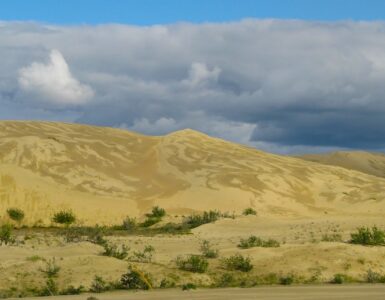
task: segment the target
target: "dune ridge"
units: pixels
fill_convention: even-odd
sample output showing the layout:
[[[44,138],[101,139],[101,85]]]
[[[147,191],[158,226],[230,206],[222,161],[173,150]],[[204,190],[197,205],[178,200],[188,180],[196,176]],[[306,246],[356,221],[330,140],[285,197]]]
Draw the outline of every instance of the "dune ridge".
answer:
[[[73,209],[84,224],[115,224],[127,215],[139,217],[154,205],[160,205],[172,214],[192,213],[211,209],[239,213],[246,207],[253,207],[265,216],[278,217],[306,217],[325,215],[382,215],[385,210],[385,179],[373,176],[354,170],[321,164],[303,159],[276,155],[208,136],[190,129],[182,130],[163,136],[146,136],[120,129],[74,124],[50,122],[2,121],[0,127],[0,210],[4,212],[7,207],[20,207],[27,212],[26,220],[28,224],[49,224],[52,213],[60,209]]]

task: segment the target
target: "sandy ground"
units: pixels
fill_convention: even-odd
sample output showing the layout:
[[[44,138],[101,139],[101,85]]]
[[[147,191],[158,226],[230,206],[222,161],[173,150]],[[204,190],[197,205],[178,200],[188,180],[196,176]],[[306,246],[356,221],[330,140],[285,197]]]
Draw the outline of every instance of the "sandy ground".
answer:
[[[243,300],[253,299],[264,300],[330,300],[334,299],[343,300],[383,300],[385,293],[385,285],[346,285],[342,286],[306,286],[278,287],[264,287],[241,289],[237,288],[221,289],[203,289],[191,291],[171,290],[165,290],[145,292],[119,292],[100,294],[92,294],[100,300],[124,300],[128,299],[137,300],[153,299],[160,300],[176,300],[183,299],[206,300],[232,300],[236,299]],[[45,299],[56,300],[74,299],[79,300],[84,300],[91,295],[67,296],[32,298],[25,298],[25,300]]]

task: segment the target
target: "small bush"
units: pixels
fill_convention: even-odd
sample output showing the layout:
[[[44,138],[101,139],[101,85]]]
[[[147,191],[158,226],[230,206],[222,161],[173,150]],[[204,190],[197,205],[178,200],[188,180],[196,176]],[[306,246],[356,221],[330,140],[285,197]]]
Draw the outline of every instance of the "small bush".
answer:
[[[152,208],[152,212],[150,214],[146,214],[147,217],[152,218],[162,218],[166,215],[166,211],[164,209],[157,206],[156,206]]]
[[[76,221],[76,217],[74,213],[72,211],[68,210],[63,210],[63,211],[56,212],[52,218],[52,221],[58,224],[60,224],[68,226],[75,222]]]
[[[195,284],[191,283],[187,283],[182,285],[182,289],[183,291],[187,290],[191,290],[193,289],[195,290],[197,288]]]
[[[229,287],[234,286],[235,279],[233,275],[229,273],[225,273],[221,275],[217,281],[216,284],[217,287]]]
[[[14,221],[18,222],[16,223],[21,223],[22,219],[23,220],[25,216],[24,211],[18,208],[10,208],[6,210],[9,217],[10,218]]]
[[[286,276],[280,277],[279,279],[279,283],[282,285],[291,285],[294,281],[294,276],[292,275],[288,275]]]
[[[90,291],[96,293],[101,293],[106,291],[109,290],[109,286],[108,285],[102,277],[96,275],[93,280],[91,284]]]
[[[279,247],[280,245],[281,244],[277,241],[272,239],[267,240],[263,240],[260,238],[253,235],[246,239],[241,239],[239,244],[237,245],[239,248],[246,249],[254,247]]]
[[[131,232],[135,230],[137,226],[137,222],[135,218],[126,217],[123,221],[122,226],[123,229],[127,231]]]
[[[195,228],[204,224],[206,224],[211,223],[216,221],[221,217],[221,213],[218,211],[206,211],[201,215],[192,215],[186,218],[185,223],[186,224],[191,228]]]
[[[213,249],[211,246],[209,241],[205,240],[203,240],[201,244],[200,249],[202,253],[203,256],[207,258],[214,258],[218,257],[219,253],[220,252],[216,249]]]
[[[102,254],[103,256],[107,256],[116,258],[122,260],[126,258],[127,258],[129,249],[126,245],[121,245],[120,248],[116,245],[107,243],[103,245],[104,251]]]
[[[370,269],[367,272],[366,277],[366,281],[369,283],[385,283],[385,276],[384,276],[379,273],[375,272]]]
[[[189,255],[189,256],[185,258],[179,257],[177,258],[176,263],[179,268],[179,269],[191,272],[200,273],[205,273],[208,267],[208,262],[203,256],[197,255]]]
[[[160,285],[159,287],[163,289],[170,288],[174,288],[176,286],[175,282],[166,278],[165,278],[161,280]]]
[[[13,236],[13,226],[10,224],[5,224],[0,227],[0,246],[4,244],[6,245],[11,244],[15,242],[15,240]]]
[[[234,255],[223,259],[222,262],[223,267],[228,270],[236,270],[244,272],[248,272],[252,270],[253,266],[251,262],[249,257],[245,257],[240,254],[236,254]]]
[[[362,227],[358,228],[356,233],[352,233],[351,236],[351,240],[350,242],[354,244],[369,245],[384,245],[385,243],[385,233],[384,231],[379,229],[375,226],[371,228],[371,229],[367,227]]]
[[[48,278],[46,281],[45,285],[41,291],[40,291],[39,295],[42,296],[54,296],[59,294],[57,284],[54,280],[53,278]]]
[[[338,273],[337,275],[336,273],[330,283],[335,284],[342,284],[348,281],[350,279],[344,274],[342,274]]]
[[[147,275],[131,266],[130,266],[127,273],[123,274],[121,277],[120,284],[121,282],[121,288],[126,289],[138,289],[145,290],[152,289],[152,286],[150,281]]]
[[[247,208],[245,209],[244,210],[242,214],[246,216],[249,215],[257,215],[256,209],[255,211],[253,208]]]
[[[147,219],[139,225],[142,227],[149,227],[158,223],[161,221],[161,218],[157,217],[147,217]]]

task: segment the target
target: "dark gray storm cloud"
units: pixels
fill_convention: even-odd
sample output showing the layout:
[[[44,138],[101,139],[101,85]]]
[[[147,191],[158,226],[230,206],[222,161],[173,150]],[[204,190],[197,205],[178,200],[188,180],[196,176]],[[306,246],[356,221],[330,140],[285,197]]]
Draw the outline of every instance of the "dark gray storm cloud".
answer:
[[[385,22],[314,22],[267,20],[245,20],[232,23],[192,25],[183,23],[165,26],[142,27],[119,25],[79,26],[56,26],[44,24],[0,22],[0,119],[40,119],[72,121],[125,128],[149,134],[162,134],[188,127],[203,131],[213,135],[277,152],[313,151],[342,148],[385,150]]]

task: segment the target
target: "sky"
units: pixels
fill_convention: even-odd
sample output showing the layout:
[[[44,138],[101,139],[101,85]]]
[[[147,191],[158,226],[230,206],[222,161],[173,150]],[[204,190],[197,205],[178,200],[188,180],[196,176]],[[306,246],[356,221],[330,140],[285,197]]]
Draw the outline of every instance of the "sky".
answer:
[[[28,119],[73,122],[122,128],[152,135],[159,135],[186,128],[196,129],[207,134],[275,153],[291,154],[343,150],[385,151],[385,9],[385,1],[334,0],[330,1],[281,0],[257,1],[241,0],[177,1],[61,0],[0,0],[0,119]]]

